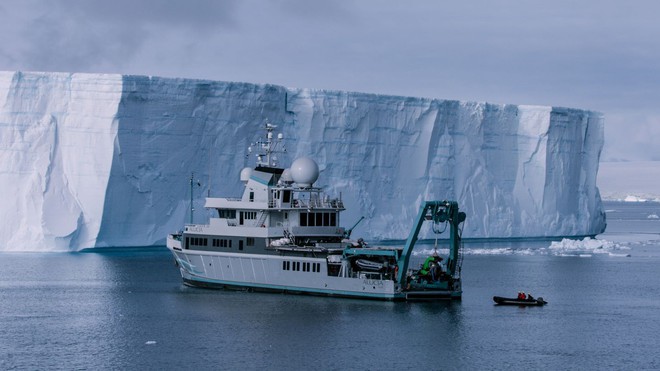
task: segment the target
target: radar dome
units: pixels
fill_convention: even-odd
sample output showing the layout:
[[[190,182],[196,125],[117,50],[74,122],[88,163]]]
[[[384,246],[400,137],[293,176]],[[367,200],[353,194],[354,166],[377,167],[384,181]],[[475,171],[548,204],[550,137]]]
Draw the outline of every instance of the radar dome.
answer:
[[[290,168],[290,173],[293,180],[298,186],[303,187],[311,187],[314,182],[318,179],[319,174],[319,170],[318,166],[315,161],[308,157],[302,157],[295,160],[292,164]]]
[[[243,183],[247,183],[251,176],[252,172],[252,168],[248,167],[246,167],[242,169],[240,173],[240,179]]]
[[[291,183],[294,181],[292,176],[291,173],[291,169],[289,168],[287,168],[283,170],[283,172],[281,176],[281,180],[285,183]]]

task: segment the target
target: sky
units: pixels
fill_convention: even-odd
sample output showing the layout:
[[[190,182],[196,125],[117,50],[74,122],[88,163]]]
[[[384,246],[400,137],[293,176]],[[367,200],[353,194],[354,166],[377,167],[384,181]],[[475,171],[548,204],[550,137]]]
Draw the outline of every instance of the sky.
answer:
[[[0,70],[114,73],[277,84],[289,87],[338,90],[482,102],[570,107],[603,112],[605,120],[605,145],[601,161],[660,161],[660,78],[660,2],[595,0],[513,1],[485,0],[468,1],[313,0],[179,0],[3,0],[0,4]]]

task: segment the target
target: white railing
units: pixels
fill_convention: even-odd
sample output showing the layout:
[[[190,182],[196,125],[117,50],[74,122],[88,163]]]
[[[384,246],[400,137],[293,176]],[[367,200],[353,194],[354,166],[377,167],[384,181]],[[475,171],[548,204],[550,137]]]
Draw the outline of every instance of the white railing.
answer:
[[[309,208],[344,208],[343,201],[338,199],[327,200],[317,199],[305,200],[297,199],[292,201],[292,208],[298,208],[302,209]]]

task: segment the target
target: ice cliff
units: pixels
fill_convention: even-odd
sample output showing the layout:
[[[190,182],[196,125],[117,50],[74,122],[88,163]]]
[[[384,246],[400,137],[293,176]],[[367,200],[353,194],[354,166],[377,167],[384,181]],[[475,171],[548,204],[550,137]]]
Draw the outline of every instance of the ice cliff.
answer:
[[[180,229],[188,219],[191,171],[202,186],[194,188],[195,222],[206,222],[203,196],[240,196],[242,189],[238,172],[249,163],[245,156],[248,144],[256,139],[265,118],[278,125],[286,139],[288,151],[284,164],[304,154],[316,158],[322,173],[317,183],[333,195],[341,193],[348,210],[342,215],[342,225],[349,226],[362,215],[368,217],[354,233],[369,239],[405,239],[422,199],[456,199],[468,216],[464,229],[464,237],[524,237],[594,235],[604,230],[605,218],[596,181],[603,138],[603,119],[598,112],[552,107],[505,105],[292,88],[270,85],[120,75],[0,72],[0,192],[5,197],[0,213],[0,251],[67,251],[90,247],[163,245],[166,234]]]

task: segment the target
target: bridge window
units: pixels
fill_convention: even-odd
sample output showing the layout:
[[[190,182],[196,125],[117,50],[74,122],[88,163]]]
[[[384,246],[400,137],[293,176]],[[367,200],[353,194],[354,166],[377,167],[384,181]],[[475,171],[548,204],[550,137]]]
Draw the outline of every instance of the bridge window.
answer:
[[[301,212],[299,215],[299,222],[300,226],[337,226],[337,214],[333,212],[327,212],[309,213]]]

